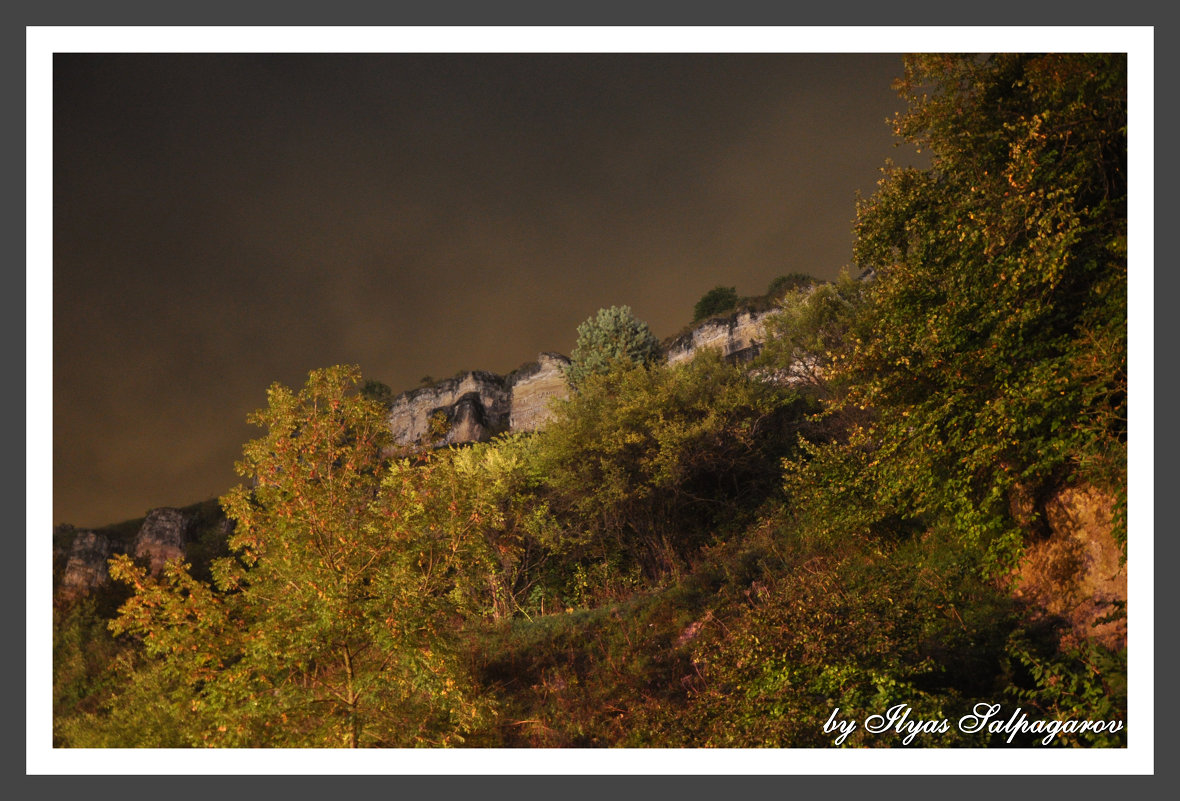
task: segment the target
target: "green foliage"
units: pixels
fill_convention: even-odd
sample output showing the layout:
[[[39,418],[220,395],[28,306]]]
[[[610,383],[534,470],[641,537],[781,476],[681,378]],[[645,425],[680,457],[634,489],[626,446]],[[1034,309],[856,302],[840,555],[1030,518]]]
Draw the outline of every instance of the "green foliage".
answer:
[[[766,340],[760,355],[759,366],[786,377],[797,386],[805,387],[825,397],[831,394],[828,379],[834,358],[843,349],[855,327],[864,315],[864,284],[851,279],[845,271],[836,283],[783,291],[779,310],[765,321]]]
[[[565,578],[548,564],[551,555],[550,546],[559,539],[558,527],[542,494],[544,479],[542,467],[537,455],[538,438],[519,434],[451,451],[444,456],[444,463],[453,474],[456,486],[467,495],[466,506],[477,507],[484,561],[480,570],[472,575],[469,585],[473,600],[470,607],[474,613],[497,620],[519,614],[528,617],[564,608],[565,604],[558,587]]]
[[[429,443],[434,443],[443,441],[450,430],[451,425],[445,410],[438,410],[429,417],[427,424],[427,431],[425,437],[425,441]]]
[[[844,375],[850,387],[847,407],[871,409],[877,416],[871,437],[889,477],[882,486],[910,514],[936,511],[951,515],[966,537],[995,542],[999,552],[1012,553],[1020,535],[1007,512],[1010,494],[1019,486],[1033,489],[1065,479],[1079,467],[1103,466],[1103,479],[1117,489],[1125,482],[1126,160],[1126,57],[1063,54],[1044,56],[1002,55],[987,57],[920,56],[909,59],[900,90],[911,106],[896,122],[899,132],[932,154],[931,170],[888,170],[878,193],[858,208],[856,257],[860,266],[874,268],[872,330],[853,341]]]
[[[799,289],[803,289],[820,283],[816,278],[803,273],[794,272],[778,276],[771,281],[765,294],[772,299],[778,299],[787,293]]]
[[[1127,648],[1113,650],[1095,642],[1085,642],[1060,650],[1040,647],[1023,631],[1014,635],[1009,645],[1010,656],[1028,675],[1023,687],[1015,683],[1008,688],[1015,701],[1037,710],[1047,720],[1063,720],[1125,721],[1127,706]],[[1126,747],[1127,731],[1125,725],[1117,732],[1062,732],[1052,741],[1053,745],[1069,747]]]
[[[686,364],[656,370],[622,369],[587,379],[577,394],[557,406],[557,417],[538,437],[538,448],[552,508],[565,523],[561,541],[550,546],[599,559],[618,552],[642,561],[650,568],[668,568],[705,538],[737,523],[755,509],[777,483],[777,460],[791,446],[794,396],[766,383],[752,380],[738,368],[725,364],[718,354],[705,351]]]
[[[391,388],[387,385],[381,382],[373,380],[367,380],[361,387],[360,394],[367,399],[377,402],[387,409],[392,406],[394,394]]]
[[[84,598],[75,603],[57,604],[53,611],[53,684],[54,746],[85,746],[87,742],[88,724],[102,708],[103,702],[111,691],[112,677],[109,668],[118,655],[119,648],[107,630],[106,622],[98,612],[95,599]]]
[[[737,306],[738,298],[735,287],[729,287],[717,286],[702,296],[694,306],[693,315],[693,323],[715,315],[722,314],[732,310]]]
[[[187,744],[337,746],[440,744],[457,741],[481,711],[467,692],[446,637],[439,633],[452,612],[458,562],[473,562],[465,544],[472,520],[463,518],[446,481],[439,482],[430,466],[382,463],[381,452],[389,438],[380,404],[352,391],[360,377],[354,367],[312,371],[306,387],[298,393],[276,384],[268,391],[269,406],[250,417],[267,435],[246,444],[238,472],[252,481],[222,498],[236,529],[229,543],[236,556],[214,564],[215,589],[190,577],[187,565],[169,564],[163,580],[151,577],[124,557],[112,561],[112,576],[133,586],[137,594],[123,606],[111,629],[137,637],[169,686],[176,687]]]
[[[571,355],[571,363],[566,369],[566,378],[576,391],[590,376],[607,372],[616,366],[629,364],[650,365],[656,363],[661,355],[659,344],[645,322],[635,320],[629,306],[614,306],[602,309],[578,326],[576,343]]]
[[[835,547],[812,544],[788,534],[785,564],[770,569],[749,585],[745,603],[730,610],[706,636],[694,641],[693,660],[700,668],[702,689],[685,716],[691,741],[701,745],[733,747],[832,747],[835,735],[823,732],[823,723],[837,707],[841,717],[862,721],[901,702],[910,705],[912,718],[930,720],[954,718],[977,698],[989,698],[1002,662],[1005,637],[1012,625],[1011,603],[975,575],[971,553],[948,559],[945,543],[934,539],[900,545],[849,539]],[[843,746],[897,747],[903,743],[901,735],[869,733],[861,725]],[[983,745],[951,727],[946,733],[919,735],[916,746]]]

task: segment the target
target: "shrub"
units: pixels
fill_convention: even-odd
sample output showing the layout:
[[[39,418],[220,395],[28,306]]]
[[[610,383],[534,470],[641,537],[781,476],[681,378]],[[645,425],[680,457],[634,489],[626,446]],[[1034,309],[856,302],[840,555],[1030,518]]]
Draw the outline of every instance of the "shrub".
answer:
[[[790,291],[820,283],[816,278],[803,273],[793,272],[788,274],[779,276],[772,280],[767,289],[767,296],[774,299],[778,298]]]
[[[735,287],[728,287],[718,286],[708,292],[695,304],[694,309],[693,321],[696,322],[712,316],[727,312],[735,308],[738,302],[738,297]]]
[[[538,447],[547,489],[552,493],[553,510],[570,523],[563,545],[571,552],[603,558],[618,550],[645,562],[647,568],[666,568],[710,534],[728,528],[756,509],[762,499],[779,484],[778,460],[794,440],[791,411],[795,396],[769,384],[753,380],[709,350],[685,364],[653,370],[632,367],[590,377],[575,396],[557,406],[557,417],[539,436]]]

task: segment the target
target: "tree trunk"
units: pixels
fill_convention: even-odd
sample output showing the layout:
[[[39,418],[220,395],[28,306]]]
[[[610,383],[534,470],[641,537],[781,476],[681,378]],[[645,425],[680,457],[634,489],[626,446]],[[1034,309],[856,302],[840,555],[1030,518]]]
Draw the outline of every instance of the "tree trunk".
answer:
[[[347,684],[347,694],[349,725],[349,748],[359,748],[359,720],[357,706],[357,695],[355,689],[353,664],[349,647],[345,644],[342,650],[346,672]]]

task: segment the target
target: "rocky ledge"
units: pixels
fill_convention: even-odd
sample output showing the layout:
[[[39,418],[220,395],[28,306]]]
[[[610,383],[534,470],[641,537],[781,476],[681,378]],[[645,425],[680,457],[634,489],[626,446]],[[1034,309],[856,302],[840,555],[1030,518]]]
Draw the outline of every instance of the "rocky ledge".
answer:
[[[501,433],[534,430],[550,418],[549,400],[569,396],[563,370],[570,363],[566,357],[555,353],[541,353],[538,358],[505,376],[483,371],[471,371],[435,384],[402,393],[394,398],[388,418],[395,442],[401,446],[442,446],[467,442],[485,441]]]
[[[191,560],[194,551],[208,556],[222,549],[232,527],[214,500],[182,509],[167,507],[151,509],[137,527],[134,521],[96,530],[76,530],[69,526],[55,527],[55,574],[56,596],[68,599],[88,594],[109,584],[108,560],[116,554],[129,554],[146,567],[154,575],[159,575],[168,561],[179,559]]]

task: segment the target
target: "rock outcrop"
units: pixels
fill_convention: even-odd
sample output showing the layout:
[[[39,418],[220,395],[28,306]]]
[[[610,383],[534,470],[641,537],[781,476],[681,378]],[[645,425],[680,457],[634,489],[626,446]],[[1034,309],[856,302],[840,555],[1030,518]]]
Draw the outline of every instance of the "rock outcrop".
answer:
[[[483,440],[507,430],[510,411],[510,395],[503,376],[483,371],[472,371],[436,384],[402,393],[394,398],[388,417],[394,440],[398,445],[436,444],[441,445]]]
[[[111,543],[101,535],[89,530],[82,530],[75,534],[60,584],[59,593],[62,597],[72,598],[89,593],[110,581],[107,565],[107,560],[111,554]]]
[[[673,341],[667,348],[667,362],[672,365],[691,359],[696,352],[705,348],[718,349],[726,359],[736,362],[748,362],[758,355],[763,341],[766,318],[778,309],[762,311],[742,311],[723,318],[709,320]]]
[[[1100,623],[1127,602],[1127,567],[1122,561],[1122,550],[1112,535],[1114,524],[1114,500],[1093,487],[1070,487],[1055,493],[1042,505],[1047,534],[1029,545],[1019,568],[1015,595],[1026,602],[1041,616],[1047,615],[1065,622],[1064,644],[1092,639],[1112,648],[1125,646],[1127,633],[1126,618],[1120,615]]]
[[[548,419],[550,399],[569,395],[563,369],[570,361],[556,353],[541,353],[536,362],[528,363],[507,376],[481,371],[472,371],[436,384],[402,393],[394,398],[388,418],[395,443],[401,446],[443,446],[468,442],[485,441],[506,431],[534,431]]]
[[[569,359],[560,354],[547,352],[539,355],[537,361],[521,367],[508,377],[511,393],[509,427],[512,432],[538,430],[552,415],[550,400],[568,398],[569,389],[564,370],[570,363]]]
[[[167,561],[184,558],[189,521],[179,509],[163,507],[151,510],[145,519],[134,541],[132,553],[138,559],[146,559],[150,570],[154,574],[159,574]]]

